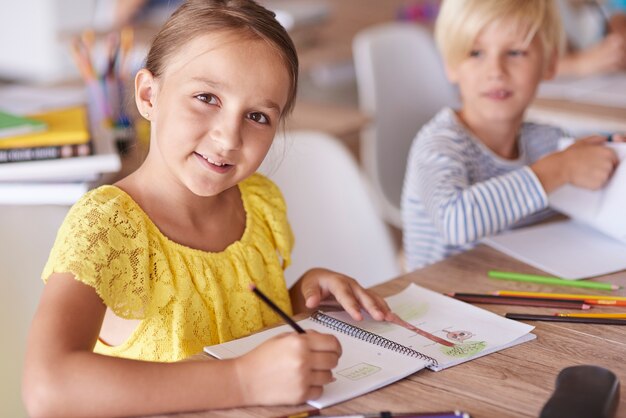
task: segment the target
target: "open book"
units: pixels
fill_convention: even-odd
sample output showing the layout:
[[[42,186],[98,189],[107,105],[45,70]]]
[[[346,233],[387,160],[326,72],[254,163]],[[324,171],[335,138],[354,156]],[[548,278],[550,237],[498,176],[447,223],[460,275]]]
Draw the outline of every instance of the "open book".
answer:
[[[516,229],[486,238],[483,242],[513,257],[556,276],[567,279],[582,279],[607,274],[626,269],[626,216],[626,194],[623,190],[626,186],[626,143],[610,143],[606,145],[615,150],[620,162],[608,183],[601,190],[589,190],[569,185],[564,185],[549,195],[550,207],[570,217],[571,219]],[[562,139],[559,145],[561,149],[572,144],[572,140]]]
[[[319,399],[308,401],[311,406],[322,408],[361,395],[396,381],[424,368],[438,371],[458,364],[536,338],[530,332],[534,327],[519,322],[513,321],[466,303],[412,284],[403,291],[385,299],[392,310],[402,319],[403,325],[387,322],[378,322],[367,316],[363,321],[353,321],[346,312],[316,312],[310,318],[297,322],[301,327],[335,335],[341,343],[343,353],[334,372],[335,381],[325,386],[323,395]],[[213,346],[205,347],[206,352],[220,359],[232,358],[245,354],[266,340],[280,333],[293,332],[287,325],[267,330],[244,338]]]

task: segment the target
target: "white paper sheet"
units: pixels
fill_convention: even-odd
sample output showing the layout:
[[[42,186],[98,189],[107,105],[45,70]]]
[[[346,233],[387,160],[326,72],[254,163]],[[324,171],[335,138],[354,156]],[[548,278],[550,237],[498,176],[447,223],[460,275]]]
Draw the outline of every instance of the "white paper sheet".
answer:
[[[573,219],[590,226],[626,244],[626,163],[626,143],[614,143],[607,145],[616,151],[620,160],[619,164],[609,182],[601,190],[590,190],[568,185],[563,186],[549,195],[550,206],[554,209],[567,215]]]
[[[484,239],[484,243],[508,255],[560,278],[575,280],[603,275],[626,269],[626,245],[590,227],[571,220],[566,220],[518,229]]]

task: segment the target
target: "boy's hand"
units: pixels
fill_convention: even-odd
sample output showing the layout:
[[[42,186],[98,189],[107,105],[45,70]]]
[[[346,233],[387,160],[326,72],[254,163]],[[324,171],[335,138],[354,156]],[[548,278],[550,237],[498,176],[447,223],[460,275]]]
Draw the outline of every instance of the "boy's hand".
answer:
[[[324,385],[333,381],[332,370],[336,366],[341,355],[341,347],[337,339],[332,335],[318,333],[309,329],[305,334],[288,333],[279,335],[267,341],[243,356],[233,360],[239,376],[242,400],[242,404],[253,405],[301,404],[308,400],[320,398]]]
[[[562,152],[565,158],[564,163],[568,183],[580,187],[593,190],[602,188],[610,178],[615,168],[619,162],[617,155],[614,150],[604,146],[606,142],[606,137],[596,135],[579,140]],[[621,139],[616,134],[616,140]]]
[[[355,320],[363,320],[361,309],[366,310],[375,320],[383,320],[390,311],[384,299],[372,292],[361,287],[356,280],[342,274],[324,269],[318,268],[307,271],[291,290],[292,301],[295,309],[302,308],[314,309],[325,299],[332,296],[350,315]]]
[[[596,134],[579,140],[565,150],[548,155],[529,166],[535,173],[542,184],[547,194],[565,184],[570,184],[580,187],[593,190],[603,187],[610,178],[620,160],[614,150],[605,146],[607,138]],[[622,142],[624,138],[620,135],[613,136],[615,142]]]

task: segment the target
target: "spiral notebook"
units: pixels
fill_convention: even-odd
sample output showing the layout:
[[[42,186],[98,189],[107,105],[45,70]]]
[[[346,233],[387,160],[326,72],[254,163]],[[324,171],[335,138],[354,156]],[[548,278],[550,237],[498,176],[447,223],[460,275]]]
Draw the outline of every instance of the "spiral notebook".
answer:
[[[394,382],[425,368],[438,371],[535,338],[530,332],[534,327],[519,322],[513,321],[466,303],[412,284],[403,291],[385,299],[392,309],[405,322],[402,326],[387,322],[378,322],[368,317],[361,321],[353,321],[346,312],[316,312],[308,318],[297,323],[303,328],[336,335],[340,342],[344,353],[333,373],[336,380],[325,386],[322,397],[307,403],[317,408],[323,408],[369,392]],[[245,354],[266,340],[280,333],[293,332],[291,328],[283,325],[237,340],[204,348],[206,352],[219,359],[233,358]]]

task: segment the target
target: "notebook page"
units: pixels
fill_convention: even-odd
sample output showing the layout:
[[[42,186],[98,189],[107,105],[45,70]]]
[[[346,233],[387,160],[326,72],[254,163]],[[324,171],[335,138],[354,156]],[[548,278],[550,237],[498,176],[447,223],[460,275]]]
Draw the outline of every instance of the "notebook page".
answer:
[[[483,239],[483,243],[492,247],[504,253],[557,277],[573,280],[583,279],[607,274],[626,269],[626,245],[589,226],[570,220],[552,222],[516,229]]]
[[[413,284],[411,284],[403,291],[386,299],[391,309],[406,322],[419,329],[420,333],[388,322],[378,322],[370,318],[359,322],[352,320],[346,312],[332,312],[328,315],[396,342],[437,360],[439,367],[429,367],[434,370],[439,370],[498,350],[529,334],[534,327],[523,323],[511,320],[461,301],[448,297]]]
[[[340,333],[332,331],[324,326],[308,319],[297,322],[305,330],[311,329],[323,333],[333,333],[338,339],[342,347],[342,355],[337,366],[333,371],[336,381],[327,384],[321,397],[315,400],[311,400],[306,403],[318,408],[323,408],[364,394],[399,380],[425,367],[425,361],[397,353]],[[284,325],[236,340],[214,346],[204,347],[206,352],[220,359],[233,358],[247,353],[268,339],[281,333],[294,331],[288,326]]]

